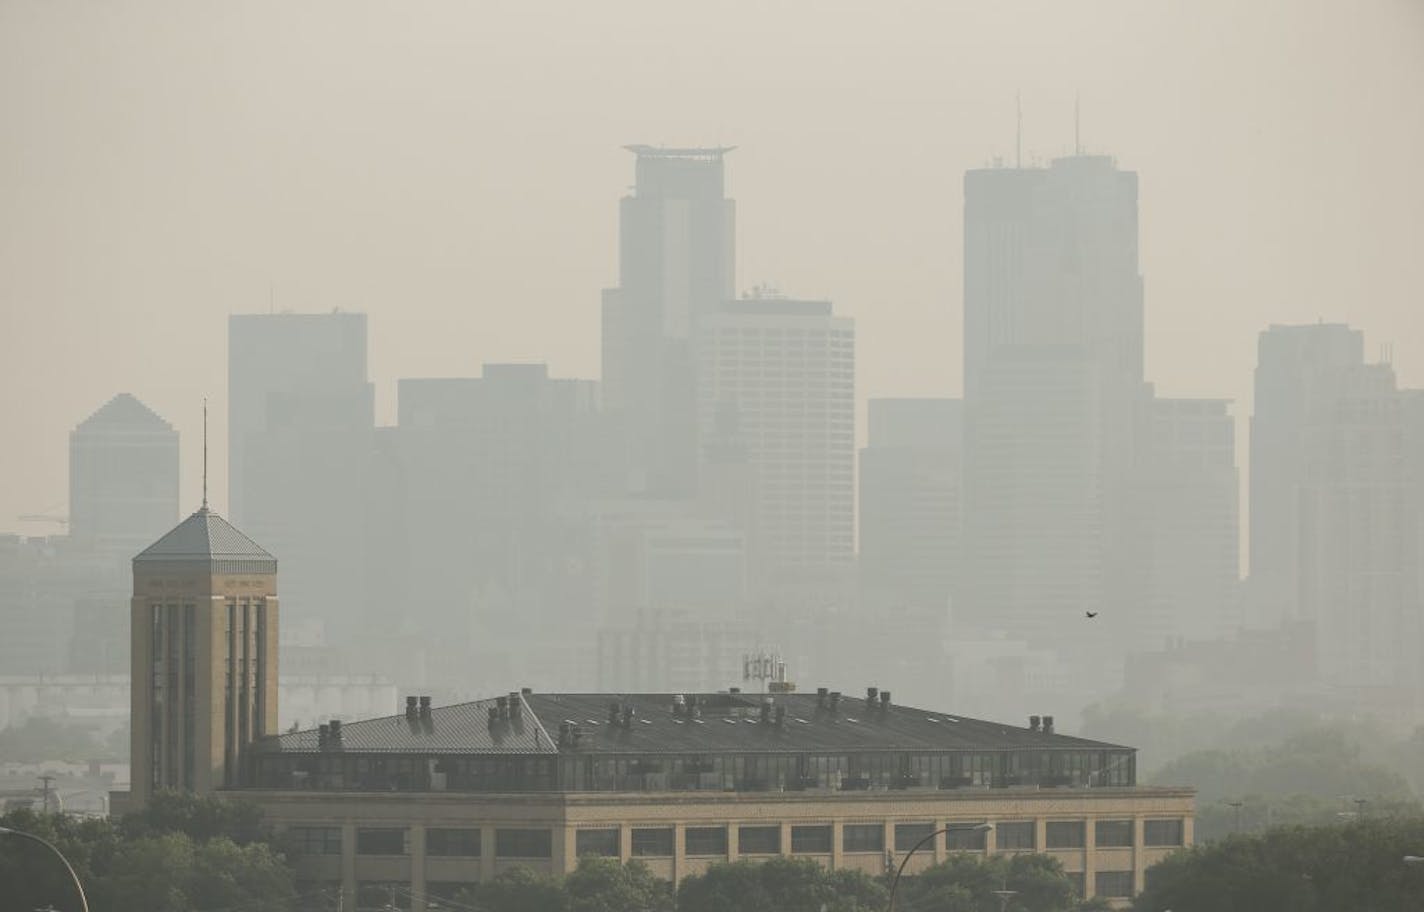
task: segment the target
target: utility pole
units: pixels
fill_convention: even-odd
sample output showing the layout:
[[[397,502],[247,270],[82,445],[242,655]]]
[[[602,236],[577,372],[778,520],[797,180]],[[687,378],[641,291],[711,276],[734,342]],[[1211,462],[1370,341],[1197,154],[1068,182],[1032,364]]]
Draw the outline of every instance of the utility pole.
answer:
[[[44,813],[49,813],[50,805],[50,784],[55,778],[53,775],[45,774],[38,777],[43,784],[42,788],[43,800],[42,808]]]

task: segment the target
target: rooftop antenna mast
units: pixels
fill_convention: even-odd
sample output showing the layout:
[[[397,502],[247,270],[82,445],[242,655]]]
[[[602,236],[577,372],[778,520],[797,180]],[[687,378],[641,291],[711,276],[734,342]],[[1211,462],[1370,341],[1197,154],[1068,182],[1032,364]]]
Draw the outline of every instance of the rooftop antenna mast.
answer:
[[[1080,139],[1080,98],[1079,94],[1075,93],[1074,122],[1074,153],[1077,157],[1082,155],[1082,147]]]
[[[1015,165],[1016,169],[1021,169],[1022,125],[1021,92],[1016,92],[1016,152]]]
[[[208,506],[207,488],[208,462],[207,411],[207,400],[204,396],[203,403],[203,455],[202,478],[202,510],[207,512]]]

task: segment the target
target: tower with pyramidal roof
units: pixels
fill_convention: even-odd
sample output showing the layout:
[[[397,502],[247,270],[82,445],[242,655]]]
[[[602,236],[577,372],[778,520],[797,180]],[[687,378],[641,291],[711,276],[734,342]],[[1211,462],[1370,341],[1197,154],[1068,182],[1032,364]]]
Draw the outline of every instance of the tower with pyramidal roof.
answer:
[[[159,789],[201,792],[239,784],[248,748],[256,739],[277,732],[278,610],[276,558],[211,510],[205,504],[133,559],[131,731],[131,803],[137,808]]]

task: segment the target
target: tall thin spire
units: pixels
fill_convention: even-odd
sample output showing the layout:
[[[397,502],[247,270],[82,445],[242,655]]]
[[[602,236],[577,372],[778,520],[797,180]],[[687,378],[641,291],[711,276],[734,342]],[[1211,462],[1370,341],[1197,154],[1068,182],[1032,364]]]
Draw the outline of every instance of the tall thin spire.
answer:
[[[1022,136],[1022,119],[1021,96],[1021,92],[1016,92],[1016,147],[1015,168],[1022,168],[1021,158]]]
[[[208,507],[207,485],[208,477],[208,465],[207,400],[204,396],[203,405],[203,455],[202,478],[202,510],[206,511]]]
[[[1078,93],[1075,93],[1074,122],[1074,155],[1082,155],[1082,147],[1080,139],[1080,97]]]

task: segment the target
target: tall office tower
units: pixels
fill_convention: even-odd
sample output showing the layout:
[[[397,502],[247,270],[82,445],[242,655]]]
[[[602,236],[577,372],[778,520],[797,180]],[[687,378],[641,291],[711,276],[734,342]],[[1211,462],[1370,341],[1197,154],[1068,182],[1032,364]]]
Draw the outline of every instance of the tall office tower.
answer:
[[[860,454],[859,538],[861,579],[865,587],[888,594],[893,601],[918,608],[945,609],[961,575],[961,485],[963,417],[960,399],[921,399],[873,399],[868,402],[869,441]]]
[[[1299,601],[1301,614],[1316,626],[1318,668],[1327,682],[1356,691],[1363,687],[1389,699],[1415,692],[1421,632],[1417,506],[1411,495],[1405,448],[1405,427],[1393,369],[1385,363],[1343,367],[1310,399],[1304,418],[1304,475],[1299,491]]]
[[[573,607],[587,601],[590,546],[585,501],[615,490],[606,433],[598,407],[598,384],[594,381],[550,378],[544,364],[486,364],[479,378],[403,379],[399,382],[398,450],[402,467],[406,623],[415,631],[445,630],[430,671],[438,681],[466,680],[469,650],[499,642],[500,661],[537,660],[535,655],[516,654],[517,644],[547,644],[586,625],[590,637],[596,620]]]
[[[763,296],[725,302],[718,312],[703,317],[698,334],[698,418],[704,437],[715,438],[732,416],[748,463],[755,471],[757,573],[774,577],[849,565],[854,555],[854,414],[855,332],[853,319],[833,315],[830,303]]]
[[[374,435],[373,389],[366,376],[366,316],[336,312],[328,314],[264,314],[231,316],[229,326],[229,480],[232,511],[241,525],[284,557],[284,584],[289,620],[325,624],[330,640],[361,637],[362,628],[350,623],[354,607],[364,604],[367,588],[365,574],[376,570],[364,559],[367,543],[367,485]]]
[[[1144,565],[1150,594],[1138,638],[1141,646],[1158,649],[1169,636],[1198,640],[1223,638],[1236,632],[1241,625],[1239,591],[1239,477],[1235,460],[1235,425],[1228,400],[1156,398],[1150,404],[1140,488],[1134,500],[1144,510],[1138,525],[1147,556]]]
[[[698,449],[695,407],[694,334],[699,319],[733,296],[735,203],[724,196],[723,159],[730,148],[676,149],[629,146],[636,158],[634,191],[620,203],[620,284],[604,293],[602,339],[604,403],[624,427],[629,490],[661,496],[687,497],[696,492]]]
[[[204,793],[236,784],[250,744],[277,731],[278,607],[275,558],[204,505],[134,558],[131,612],[131,800],[137,807],[162,788]]]
[[[178,520],[179,454],[178,434],[171,425],[130,394],[118,394],[70,433],[70,535],[79,548],[130,556]]]
[[[1255,627],[1275,627],[1285,621],[1302,619],[1298,598],[1300,567],[1300,493],[1307,471],[1306,426],[1310,416],[1319,412],[1322,403],[1335,400],[1343,373],[1364,366],[1364,334],[1343,324],[1273,325],[1259,335],[1254,387],[1254,410],[1250,424],[1249,538],[1249,591],[1248,622]]]
[[[1136,173],[1120,171],[1109,157],[1077,156],[1053,161],[1050,167],[968,171],[965,180],[965,538],[968,573],[965,611],[956,614],[975,626],[1003,629],[1028,639],[1058,639],[1064,620],[1116,605],[1135,611],[1129,543],[1130,486],[1143,401],[1143,290],[1138,266]]]

